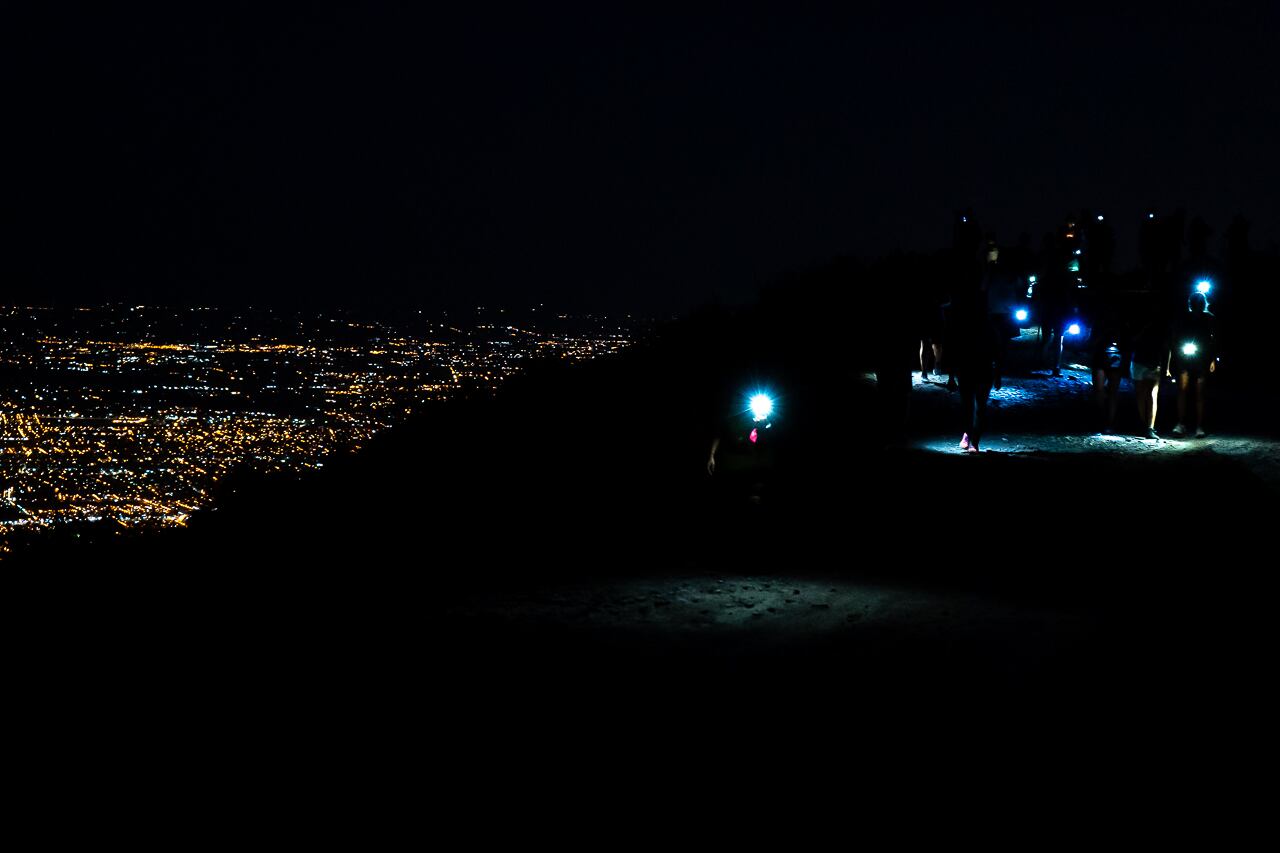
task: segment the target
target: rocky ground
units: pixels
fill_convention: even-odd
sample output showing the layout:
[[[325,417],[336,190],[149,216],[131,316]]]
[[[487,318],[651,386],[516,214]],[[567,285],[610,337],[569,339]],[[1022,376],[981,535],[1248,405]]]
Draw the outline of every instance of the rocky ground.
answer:
[[[1162,383],[1157,422],[1159,438],[1151,440],[1140,434],[1132,383],[1123,379],[1115,434],[1104,434],[1097,428],[1091,374],[1085,365],[1066,360],[1059,378],[1047,371],[1028,369],[1026,352],[1018,359],[1015,352],[1015,371],[990,398],[989,432],[983,444],[983,452],[1035,455],[1092,453],[1131,456],[1200,454],[1220,455],[1238,462],[1270,485],[1280,489],[1280,440],[1258,429],[1268,424],[1247,423],[1252,389],[1246,390],[1228,382],[1214,383],[1208,416],[1208,435],[1203,439],[1174,437],[1176,393],[1171,379]],[[937,429],[941,423],[959,424],[958,392],[947,388],[945,378],[934,374],[924,377],[918,372],[913,375],[913,425],[908,445],[922,450],[959,453],[958,438]]]
[[[1260,600],[1243,591],[1258,583],[1256,554],[1269,550],[1268,529],[1255,516],[1274,510],[1280,475],[1280,443],[1243,428],[1242,406],[1227,384],[1214,398],[1217,429],[1206,439],[1139,438],[1129,382],[1125,380],[1118,434],[1096,432],[1089,372],[1071,362],[1059,378],[1021,366],[992,397],[990,430],[979,455],[958,450],[958,395],[939,381],[914,377],[911,427],[901,445],[884,450],[875,473],[803,508],[744,508],[707,537],[726,546],[693,548],[672,541],[669,557],[638,571],[477,591],[454,598],[440,624],[463,654],[446,662],[447,677],[473,691],[548,692],[560,696],[645,685],[651,696],[737,695],[743,684],[787,685],[808,699],[846,710],[887,697],[1016,697],[1042,709],[1162,697],[1211,684],[1219,698],[1241,687],[1237,676],[1259,665]],[[1162,398],[1160,427],[1174,410],[1169,387]]]

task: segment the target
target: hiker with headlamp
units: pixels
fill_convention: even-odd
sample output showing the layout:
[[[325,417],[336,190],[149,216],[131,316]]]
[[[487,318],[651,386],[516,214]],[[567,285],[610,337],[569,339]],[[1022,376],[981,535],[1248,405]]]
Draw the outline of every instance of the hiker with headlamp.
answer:
[[[1210,311],[1207,295],[1195,290],[1188,299],[1188,311],[1178,319],[1174,326],[1170,375],[1176,377],[1178,386],[1177,405],[1178,422],[1171,434],[1175,436],[1185,436],[1189,430],[1187,424],[1187,399],[1194,384],[1196,423],[1195,437],[1200,438],[1206,435],[1205,418],[1207,379],[1216,369],[1218,358],[1216,346],[1216,319]]]

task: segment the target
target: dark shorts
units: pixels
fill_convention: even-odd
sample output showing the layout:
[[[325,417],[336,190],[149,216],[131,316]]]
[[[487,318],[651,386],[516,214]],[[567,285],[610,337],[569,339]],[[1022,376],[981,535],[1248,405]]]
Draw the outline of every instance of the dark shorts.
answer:
[[[716,462],[716,476],[749,478],[763,476],[776,467],[775,455],[772,448],[764,449],[728,447],[717,453]]]
[[[1104,351],[1096,351],[1090,354],[1090,366],[1093,370],[1112,371],[1124,371],[1126,367],[1125,359],[1122,355],[1117,363],[1113,365],[1111,357]]]
[[[1191,378],[1196,379],[1205,377],[1209,374],[1207,363],[1200,361],[1188,361],[1174,360],[1173,373],[1177,376],[1183,373],[1187,373]]]
[[[1164,372],[1158,367],[1152,367],[1135,361],[1130,364],[1130,378],[1136,382],[1145,381],[1159,382]]]
[[[991,326],[1002,340],[1020,337],[1020,325],[1014,318],[1013,314],[1007,313],[1001,313],[990,315]]]
[[[938,344],[942,344],[945,333],[945,319],[941,307],[939,307],[924,311],[919,320],[918,327],[921,339]]]
[[[1070,312],[1070,306],[1064,303],[1056,302],[1044,302],[1034,307],[1035,315],[1039,317],[1043,327],[1060,331],[1067,323],[1067,319]]]

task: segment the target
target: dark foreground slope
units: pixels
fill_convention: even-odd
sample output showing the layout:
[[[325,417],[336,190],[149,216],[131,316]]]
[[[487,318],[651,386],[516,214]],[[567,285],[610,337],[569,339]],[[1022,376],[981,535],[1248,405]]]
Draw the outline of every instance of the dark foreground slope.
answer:
[[[179,535],[27,561],[15,569],[33,626],[28,636],[32,660],[48,656],[60,677],[126,704],[158,693],[222,705],[380,715],[390,726],[429,712],[463,725],[512,717],[567,720],[718,706],[749,715],[775,710],[845,714],[908,698],[913,707],[976,708],[1002,704],[1033,720],[1069,709],[1095,718],[1112,713],[1220,714],[1252,701],[1269,647],[1270,582],[1266,570],[1276,496],[1240,466],[1209,456],[1132,459],[986,454],[973,458],[898,449],[883,439],[877,391],[858,381],[861,355],[816,320],[802,328],[766,311],[735,318],[701,318],[617,362],[536,370],[492,401],[466,401],[388,434],[360,455],[305,483],[244,487]],[[705,475],[706,444],[731,401],[757,382],[778,388],[789,433],[766,499],[757,505]]]

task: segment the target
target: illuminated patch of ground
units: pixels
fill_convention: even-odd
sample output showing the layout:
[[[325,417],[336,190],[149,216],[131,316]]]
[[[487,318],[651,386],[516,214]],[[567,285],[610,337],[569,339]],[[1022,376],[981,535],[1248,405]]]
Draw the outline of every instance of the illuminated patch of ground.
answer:
[[[1064,368],[1059,378],[1042,371],[1006,378],[1002,389],[991,393],[986,435],[981,445],[983,453],[1007,453],[1031,456],[1087,453],[1118,457],[1153,457],[1222,456],[1240,464],[1274,488],[1280,488],[1280,442],[1267,436],[1244,434],[1234,429],[1214,430],[1204,438],[1171,436],[1169,423],[1175,400],[1170,382],[1163,390],[1159,422],[1160,438],[1148,439],[1136,433],[1132,382],[1123,380],[1115,434],[1101,434],[1095,427],[1094,389],[1088,369],[1074,363]],[[951,454],[963,454],[959,447],[959,393],[932,375],[923,381],[919,373],[913,374],[912,427],[904,445],[911,448]],[[1214,401],[1219,413],[1228,406],[1240,406],[1237,400],[1223,400],[1221,393]]]
[[[515,622],[574,624],[587,628],[595,627],[686,632],[692,634],[775,635],[780,632],[804,634],[833,634],[872,628],[891,628],[897,631],[929,633],[1008,623],[1030,623],[1063,617],[1023,605],[1006,604],[981,595],[937,592],[856,583],[844,580],[818,580],[766,575],[641,579],[566,585],[531,595],[523,592],[504,599],[491,597],[460,607],[455,614],[466,617],[487,616]]]

